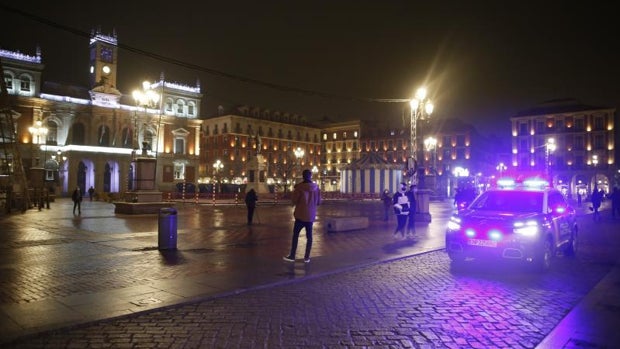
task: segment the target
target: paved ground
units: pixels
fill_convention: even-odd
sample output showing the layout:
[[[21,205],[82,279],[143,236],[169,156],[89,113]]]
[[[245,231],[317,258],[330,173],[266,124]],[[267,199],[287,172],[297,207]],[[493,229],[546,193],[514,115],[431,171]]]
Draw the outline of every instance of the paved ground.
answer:
[[[72,217],[69,201],[59,200],[48,210],[4,217],[0,249],[3,275],[0,285],[1,336],[6,346],[25,347],[190,347],[330,347],[334,346],[451,347],[524,347],[566,347],[580,337],[583,343],[605,343],[595,331],[574,325],[588,317],[575,315],[582,309],[614,310],[608,294],[620,283],[606,278],[585,298],[586,293],[611,269],[608,264],[574,270],[572,263],[558,268],[557,276],[542,278],[515,273],[515,277],[493,273],[476,277],[451,271],[443,247],[443,226],[450,212],[449,203],[432,203],[433,222],[428,226],[419,226],[415,240],[393,240],[390,235],[395,222],[380,222],[381,203],[357,202],[325,203],[316,230],[312,262],[289,264],[281,260],[290,243],[291,207],[283,205],[259,207],[255,226],[245,226],[245,210],[242,206],[178,205],[178,251],[157,250],[157,215],[117,216],[109,204],[85,202],[81,217]],[[326,217],[353,214],[371,217],[369,230],[326,234],[324,227]],[[510,299],[529,299],[522,309],[513,309],[503,315],[510,326],[502,325],[500,319],[491,319],[498,309],[514,306]],[[478,309],[488,295],[494,295],[486,313]],[[598,230],[613,231],[612,221],[599,222]],[[543,314],[524,314],[531,304]],[[577,289],[561,286],[575,284],[575,277],[581,282]],[[449,312],[459,305],[463,310],[456,316]],[[515,327],[519,330],[511,337],[503,335]],[[302,257],[303,237],[297,255]],[[572,326],[561,324],[572,317]],[[483,288],[491,293],[472,292]],[[561,317],[573,308],[562,323]],[[596,298],[597,288],[604,294]]]

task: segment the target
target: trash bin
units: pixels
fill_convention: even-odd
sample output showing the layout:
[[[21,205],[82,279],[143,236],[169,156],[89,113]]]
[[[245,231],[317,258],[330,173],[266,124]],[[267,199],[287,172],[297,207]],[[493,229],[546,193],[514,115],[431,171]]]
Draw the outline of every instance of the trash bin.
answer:
[[[169,249],[177,249],[177,210],[173,208],[161,208],[159,212],[158,221],[158,249],[162,250]]]

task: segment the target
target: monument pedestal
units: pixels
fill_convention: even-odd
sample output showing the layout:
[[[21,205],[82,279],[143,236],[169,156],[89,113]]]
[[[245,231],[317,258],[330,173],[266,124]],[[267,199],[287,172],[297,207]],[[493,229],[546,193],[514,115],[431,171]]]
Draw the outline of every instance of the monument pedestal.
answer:
[[[432,190],[426,189],[418,189],[416,196],[417,210],[415,220],[416,218],[416,222],[431,223],[431,215],[429,211],[429,207],[430,195],[432,192]]]
[[[133,186],[134,190],[126,193],[124,202],[115,202],[115,213],[130,214],[143,214],[158,213],[161,208],[173,207],[173,203],[162,201],[162,192],[155,190],[156,184],[156,159],[151,157],[146,157],[146,152],[143,148],[143,153],[141,157],[136,158],[134,162],[134,177]]]
[[[269,193],[269,189],[265,181],[266,177],[265,171],[267,166],[266,165],[266,160],[261,154],[257,154],[249,160],[247,165],[248,171],[248,181],[246,184],[246,192],[253,188],[258,194],[265,193]]]

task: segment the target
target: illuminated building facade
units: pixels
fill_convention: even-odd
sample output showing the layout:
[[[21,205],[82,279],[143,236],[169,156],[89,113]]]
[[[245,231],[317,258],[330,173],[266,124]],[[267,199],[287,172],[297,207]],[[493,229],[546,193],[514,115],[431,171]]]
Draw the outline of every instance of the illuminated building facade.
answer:
[[[156,186],[161,191],[174,190],[177,182],[197,179],[200,147],[200,85],[193,87],[164,81],[163,75],[148,86],[159,96],[157,104],[141,105],[129,94],[123,94],[116,88],[118,61],[116,36],[93,32],[90,39],[90,86],[73,86],[40,80],[43,67],[40,50],[33,56],[5,50],[0,51],[12,114],[15,121],[21,156],[26,170],[39,165],[45,168],[46,187],[57,195],[68,195],[77,185],[85,193],[92,185],[98,193],[123,193],[132,189],[134,174],[131,161],[145,151],[147,155],[157,159]],[[45,136],[35,136],[28,127],[40,123],[46,130]]]
[[[494,171],[490,165],[496,162],[503,152],[501,144],[495,143],[493,147],[488,146],[490,141],[479,134],[473,126],[454,119],[449,120],[439,119],[428,122],[421,126],[418,150],[418,168],[423,174],[424,188],[433,190],[433,195],[441,197],[452,196],[458,184],[458,177],[477,177],[477,182],[491,175]],[[376,153],[389,163],[400,164],[406,169],[409,152],[410,136],[406,127],[394,128],[388,128],[376,123],[365,123],[363,127],[363,136],[360,142],[362,155],[366,153]]]
[[[616,146],[618,139],[616,112],[615,108],[599,107],[584,105],[573,99],[563,99],[546,102],[532,109],[523,111],[511,118],[512,130],[512,161],[508,170],[548,172],[554,184],[570,197],[577,194],[590,195],[595,184],[607,193],[618,183],[618,168],[616,160],[617,152]],[[548,149],[547,144],[551,140],[554,144],[553,149]]]
[[[323,190],[330,191],[337,191],[341,190],[341,171],[349,164],[359,159],[361,154],[360,140],[362,136],[361,122],[358,120],[343,122],[330,122],[321,124],[321,161],[322,165],[320,173],[320,180]]]
[[[203,135],[200,174],[199,183],[209,183],[217,177],[224,185],[229,184],[228,191],[237,190],[239,185],[247,184],[248,178],[248,164],[259,153],[266,161],[266,167],[263,173],[259,173],[262,182],[266,182],[271,190],[286,191],[290,190],[295,182],[301,181],[301,171],[305,168],[318,170],[321,166],[320,129],[309,124],[304,116],[254,107],[240,106],[231,111],[226,111],[221,105],[218,109],[218,116],[203,119],[202,131]],[[221,170],[213,166],[219,159]]]

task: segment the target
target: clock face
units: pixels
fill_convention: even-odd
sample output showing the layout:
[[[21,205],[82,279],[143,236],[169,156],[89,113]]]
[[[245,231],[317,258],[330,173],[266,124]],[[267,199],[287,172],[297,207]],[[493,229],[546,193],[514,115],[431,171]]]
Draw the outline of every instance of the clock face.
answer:
[[[102,67],[102,70],[104,74],[109,74],[111,71],[110,67],[106,65]]]
[[[110,63],[112,63],[113,59],[113,53],[111,48],[106,47],[102,47],[100,53],[100,59],[105,62]]]

